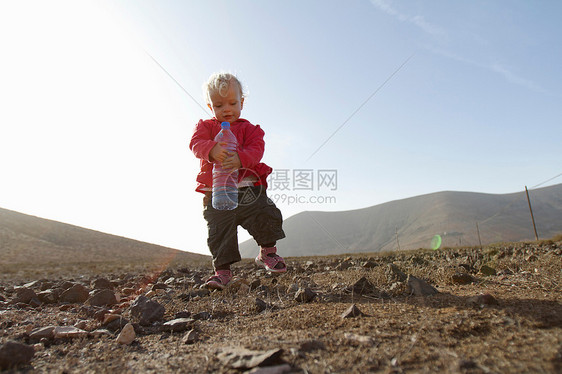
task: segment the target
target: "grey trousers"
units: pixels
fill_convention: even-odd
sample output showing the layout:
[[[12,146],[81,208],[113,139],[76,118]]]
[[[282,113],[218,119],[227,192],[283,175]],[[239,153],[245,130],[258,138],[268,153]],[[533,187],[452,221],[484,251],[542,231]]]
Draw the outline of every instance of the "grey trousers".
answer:
[[[203,215],[207,222],[208,232],[208,245],[213,258],[214,267],[230,264],[241,260],[238,244],[237,229],[238,224],[248,231],[260,246],[273,243],[286,236],[282,228],[283,221],[281,211],[277,208],[272,200],[267,197],[265,189],[261,186],[243,187],[239,189],[238,199],[239,203],[236,209],[228,211],[217,210],[212,207],[210,191],[205,195]]]

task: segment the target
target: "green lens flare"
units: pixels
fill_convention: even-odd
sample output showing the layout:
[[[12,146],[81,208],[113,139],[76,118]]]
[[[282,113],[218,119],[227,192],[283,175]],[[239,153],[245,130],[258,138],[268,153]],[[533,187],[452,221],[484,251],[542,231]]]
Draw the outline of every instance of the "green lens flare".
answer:
[[[439,249],[442,243],[442,239],[440,235],[435,235],[432,239],[430,244],[430,248],[434,250],[435,250]]]

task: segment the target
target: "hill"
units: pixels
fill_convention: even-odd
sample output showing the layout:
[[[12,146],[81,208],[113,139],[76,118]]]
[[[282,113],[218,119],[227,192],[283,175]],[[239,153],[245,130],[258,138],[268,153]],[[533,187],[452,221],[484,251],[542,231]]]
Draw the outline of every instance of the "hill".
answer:
[[[4,273],[17,267],[50,264],[57,265],[85,263],[94,264],[127,263],[131,264],[144,263],[156,263],[164,261],[197,262],[209,260],[207,256],[191,253],[125,238],[50,220],[24,214],[0,208],[0,267]]]
[[[506,194],[491,194],[467,192],[443,191],[390,202],[362,209],[336,212],[305,211],[285,220],[284,227],[287,237],[278,243],[279,252],[286,256],[320,255],[350,253],[388,251],[404,249],[429,248],[432,238],[437,234],[442,237],[442,246],[454,246],[479,245],[477,222],[481,240],[483,245],[502,241],[534,240],[534,234],[525,192]],[[530,193],[539,238],[551,237],[562,231],[562,183],[549,187],[533,190]],[[253,239],[240,244],[242,257],[253,257],[258,249]]]

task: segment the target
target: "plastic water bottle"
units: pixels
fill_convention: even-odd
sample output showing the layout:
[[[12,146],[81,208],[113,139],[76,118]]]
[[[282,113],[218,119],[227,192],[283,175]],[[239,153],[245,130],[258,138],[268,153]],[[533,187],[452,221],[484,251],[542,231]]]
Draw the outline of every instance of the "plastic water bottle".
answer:
[[[222,164],[214,163],[213,170],[212,199],[212,207],[218,210],[234,210],[238,205],[238,190],[237,186],[238,176],[238,170],[228,169],[223,169]],[[214,140],[218,142],[223,142],[227,144],[223,147],[231,152],[235,152],[237,148],[237,141],[235,136],[230,129],[230,122],[221,122],[221,130],[217,135]]]

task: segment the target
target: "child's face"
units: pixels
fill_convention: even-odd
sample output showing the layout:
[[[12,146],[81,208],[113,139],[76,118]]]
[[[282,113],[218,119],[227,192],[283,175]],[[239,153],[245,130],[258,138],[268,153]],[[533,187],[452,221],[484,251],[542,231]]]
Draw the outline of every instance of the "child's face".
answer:
[[[220,122],[233,122],[239,119],[243,104],[244,99],[241,98],[240,91],[236,85],[237,84],[230,84],[225,96],[221,96],[218,92],[210,92],[210,98],[211,104],[208,104],[216,119]]]

